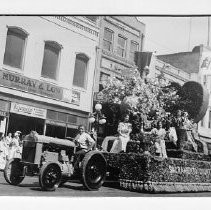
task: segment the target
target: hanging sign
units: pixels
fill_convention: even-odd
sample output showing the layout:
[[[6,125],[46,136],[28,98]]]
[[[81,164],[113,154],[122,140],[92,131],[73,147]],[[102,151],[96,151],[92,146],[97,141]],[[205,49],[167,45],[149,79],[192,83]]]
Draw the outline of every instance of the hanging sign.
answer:
[[[38,107],[29,106],[24,104],[14,103],[12,101],[11,106],[10,112],[23,115],[32,117],[46,119],[46,115],[47,111],[46,109],[36,108]]]
[[[62,100],[66,102],[74,104],[79,106],[80,104],[80,99],[81,95],[80,97],[81,93],[78,91],[74,90],[64,89],[63,93],[63,97]]]
[[[201,74],[206,75],[211,75],[211,52],[209,51],[206,51],[202,52],[202,53],[200,61],[200,68]]]

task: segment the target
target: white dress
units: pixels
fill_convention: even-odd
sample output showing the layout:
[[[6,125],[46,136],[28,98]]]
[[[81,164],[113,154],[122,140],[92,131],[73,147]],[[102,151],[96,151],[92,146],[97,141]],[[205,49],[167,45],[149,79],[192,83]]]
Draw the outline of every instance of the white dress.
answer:
[[[154,134],[156,139],[155,143],[156,153],[158,153],[160,157],[167,158],[166,148],[165,144],[165,140],[164,140],[166,133],[165,129],[162,128],[160,129],[155,128],[151,130],[152,134]]]
[[[118,152],[122,151],[126,152],[126,148],[127,144],[130,139],[130,134],[132,130],[132,126],[131,123],[128,123],[120,122],[118,126],[119,137],[115,140],[111,149],[110,152],[114,153],[118,153]]]
[[[9,150],[9,159],[20,157],[20,155],[19,154],[15,154],[18,152],[19,153],[18,151],[20,147],[19,146],[19,138],[14,137],[11,142],[11,146]]]
[[[2,171],[5,167],[7,159],[8,153],[8,148],[6,144],[2,139],[0,142],[0,168]]]

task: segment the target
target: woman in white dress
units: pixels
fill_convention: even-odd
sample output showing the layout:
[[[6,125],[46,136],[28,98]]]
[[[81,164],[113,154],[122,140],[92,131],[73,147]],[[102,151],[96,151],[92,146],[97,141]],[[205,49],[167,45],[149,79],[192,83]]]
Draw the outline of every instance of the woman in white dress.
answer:
[[[5,140],[8,147],[9,149],[9,146],[12,140],[12,133],[8,133],[8,136],[6,136]]]
[[[5,168],[6,162],[8,158],[8,149],[5,139],[3,135],[3,133],[0,134],[1,135],[0,138],[0,170],[3,170]]]
[[[166,148],[165,144],[165,140],[164,140],[166,133],[165,129],[162,127],[162,123],[160,120],[157,124],[157,128],[153,128],[151,132],[155,137],[155,141],[156,155],[158,155],[160,157],[167,158]]]
[[[119,123],[118,127],[118,131],[119,135],[115,141],[114,142],[110,151],[110,152],[117,153],[122,151],[126,152],[126,148],[127,144],[130,139],[130,134],[132,130],[132,125],[129,121],[129,115],[127,114],[126,116],[125,114],[124,121]]]
[[[10,144],[9,155],[9,159],[16,158],[20,158],[21,156],[21,148],[19,144],[20,139],[19,137],[21,132],[20,131],[16,131],[12,140]]]

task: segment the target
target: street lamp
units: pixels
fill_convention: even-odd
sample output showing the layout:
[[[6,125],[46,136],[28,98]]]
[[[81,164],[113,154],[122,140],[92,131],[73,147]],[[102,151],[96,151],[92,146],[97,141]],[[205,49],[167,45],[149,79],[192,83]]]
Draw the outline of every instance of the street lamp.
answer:
[[[102,114],[101,109],[102,111],[102,105],[99,103],[98,102],[95,106],[95,112],[91,113],[89,117],[89,122],[94,125],[94,129],[96,133],[96,145],[97,143],[97,139],[99,131],[99,126],[106,123],[106,117]]]

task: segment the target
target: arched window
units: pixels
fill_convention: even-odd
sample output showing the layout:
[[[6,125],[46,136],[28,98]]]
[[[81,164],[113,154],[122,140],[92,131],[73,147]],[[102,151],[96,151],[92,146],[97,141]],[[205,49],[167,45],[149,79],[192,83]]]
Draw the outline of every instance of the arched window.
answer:
[[[44,52],[42,68],[41,76],[47,78],[55,80],[57,79],[58,72],[58,68],[60,52],[62,47],[57,43],[53,41],[46,41],[45,43]]]
[[[6,44],[3,63],[6,65],[8,65],[17,68],[22,69],[23,65],[23,61],[25,46],[26,39],[28,34],[21,29],[16,27],[9,27],[7,33]]]
[[[77,54],[76,57],[74,73],[73,84],[75,86],[83,88],[86,88],[86,83],[87,69],[89,58],[84,54]]]

